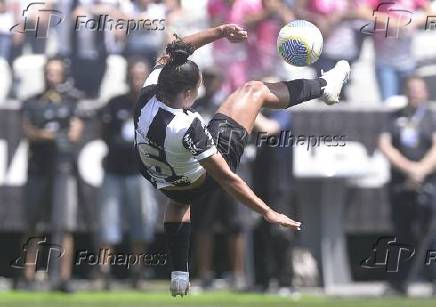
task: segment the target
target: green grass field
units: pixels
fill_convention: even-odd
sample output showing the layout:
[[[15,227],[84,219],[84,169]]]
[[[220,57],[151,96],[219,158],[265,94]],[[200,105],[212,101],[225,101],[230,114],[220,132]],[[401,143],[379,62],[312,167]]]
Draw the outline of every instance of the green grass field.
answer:
[[[303,296],[297,300],[269,295],[247,294],[237,294],[226,292],[219,292],[195,295],[176,299],[171,297],[166,293],[113,292],[82,292],[71,295],[67,295],[58,293],[34,292],[4,292],[0,294],[0,306],[9,307],[83,307],[89,306],[96,307],[136,307],[149,306],[156,307],[179,306],[224,307],[230,306],[273,307],[295,306],[302,307],[361,307],[365,306],[372,307],[432,307],[436,306],[436,299],[384,298],[363,298],[345,299],[320,296]]]

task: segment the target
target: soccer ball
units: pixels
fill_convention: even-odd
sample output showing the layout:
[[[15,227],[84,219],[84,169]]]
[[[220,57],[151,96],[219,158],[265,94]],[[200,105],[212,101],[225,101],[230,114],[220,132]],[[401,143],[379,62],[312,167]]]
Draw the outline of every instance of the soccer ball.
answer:
[[[318,60],[323,48],[323,38],[319,29],[313,23],[303,20],[295,20],[282,27],[278,35],[277,44],[278,52],[287,63],[296,66],[304,66],[312,64]]]

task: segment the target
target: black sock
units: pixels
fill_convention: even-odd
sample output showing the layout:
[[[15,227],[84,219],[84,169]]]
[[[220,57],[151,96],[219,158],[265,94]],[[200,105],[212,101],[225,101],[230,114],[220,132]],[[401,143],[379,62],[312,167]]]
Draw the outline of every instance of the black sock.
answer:
[[[290,99],[288,107],[290,107],[309,100],[317,98],[321,96],[323,92],[322,88],[327,85],[326,81],[321,78],[315,79],[299,79],[288,81],[282,81],[287,86],[289,93]]]
[[[165,222],[164,227],[167,238],[167,244],[170,258],[172,262],[172,271],[181,271],[188,272],[188,262],[190,242],[191,224],[190,222]]]

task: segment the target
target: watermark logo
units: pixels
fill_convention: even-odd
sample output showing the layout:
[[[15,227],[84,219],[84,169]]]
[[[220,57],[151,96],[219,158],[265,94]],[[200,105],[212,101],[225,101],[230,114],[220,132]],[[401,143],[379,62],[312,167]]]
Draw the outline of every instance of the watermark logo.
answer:
[[[166,18],[160,18],[132,19],[113,18],[108,14],[94,15],[90,14],[77,16],[73,23],[74,27],[74,31],[119,31],[123,32],[127,35],[137,31],[163,31],[166,27]],[[66,16],[63,12],[50,8],[45,2],[32,2],[22,11],[23,21],[11,27],[9,31],[22,34],[29,33],[34,33],[35,38],[47,38],[51,29],[59,25],[65,20]]]
[[[22,15],[24,19],[23,23],[19,23],[11,27],[10,31],[15,32],[22,33],[33,32],[36,38],[47,38],[49,33],[50,28],[59,25],[65,18],[64,14],[60,11],[46,8],[46,3],[40,2],[31,3],[23,10]]]
[[[99,15],[92,18],[88,18],[87,16],[77,16],[75,23],[75,31],[111,31],[115,30],[124,32],[127,35],[137,31],[161,31],[165,30],[166,19],[117,19],[112,18],[107,14],[103,15]]]
[[[372,15],[374,20],[360,28],[360,32],[364,34],[371,35],[378,33],[383,34],[385,38],[399,38],[413,21],[414,12],[402,8],[398,6],[398,3],[394,2],[380,2],[377,6]],[[426,16],[425,31],[436,30],[436,16]]]
[[[23,269],[28,266],[32,266],[35,267],[35,271],[43,271],[48,272],[49,264],[53,260],[58,260],[65,254],[65,249],[61,246],[56,244],[52,244],[48,243],[46,237],[30,237],[23,246],[22,249],[21,255],[17,257],[17,258],[10,262],[10,267],[18,269]],[[29,251],[33,253],[33,255],[28,255]]]
[[[401,30],[408,26],[412,21],[412,17],[413,13],[407,10],[390,8],[392,7],[389,6],[397,4],[394,2],[383,2],[378,4],[376,9],[373,12],[374,21],[361,27],[360,31],[365,34],[373,34],[377,32],[384,32],[385,37],[393,37],[398,38],[400,34]],[[395,18],[390,17],[395,13]],[[382,9],[387,6],[389,7],[385,10]],[[370,28],[372,24],[372,30]]]
[[[92,266],[99,265],[122,266],[129,270],[134,265],[149,266],[166,266],[168,255],[165,253],[143,253],[139,254],[127,253],[113,253],[110,249],[102,248],[96,252],[85,249],[76,251],[74,265],[78,266],[83,265],[87,265]],[[35,267],[35,271],[41,271],[48,272],[50,264],[53,264],[53,261],[58,261],[65,255],[65,249],[60,245],[48,243],[46,237],[30,237],[22,247],[21,255],[14,259],[10,263],[10,267],[17,269],[23,269],[30,266]]]
[[[109,249],[105,249],[101,248],[97,253],[86,250],[79,250],[76,254],[75,265],[80,265],[84,264],[92,266],[97,265],[124,266],[127,270],[132,266],[138,265],[145,266],[165,266],[167,263],[167,254],[161,253],[150,254],[146,253],[139,254],[125,253],[114,253]]]
[[[305,146],[307,151],[311,150],[310,149],[322,146],[333,147],[344,147],[346,144],[346,135],[304,135],[300,134],[298,135],[294,134],[290,131],[286,130],[283,130],[278,133],[270,134],[261,131],[257,133],[256,140],[256,146],[261,147],[265,146],[273,148],[285,148],[297,146]]]
[[[361,267],[367,269],[383,269],[387,272],[399,272],[401,264],[403,264],[409,261],[414,257],[415,253],[415,248],[409,245],[403,244],[397,242],[397,238],[393,237],[380,237],[377,241],[373,246],[372,253],[370,256],[361,262]]]

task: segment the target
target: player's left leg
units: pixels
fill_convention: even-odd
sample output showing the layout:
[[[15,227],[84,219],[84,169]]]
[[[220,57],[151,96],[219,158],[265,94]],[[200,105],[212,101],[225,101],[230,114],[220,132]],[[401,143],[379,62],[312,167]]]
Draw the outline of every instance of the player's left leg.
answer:
[[[267,83],[259,81],[249,81],[229,96],[226,100],[220,107],[217,112],[225,115],[233,119],[250,133],[253,128],[255,120],[261,108],[286,109],[302,102],[317,98],[321,98],[328,104],[333,104],[339,102],[339,95],[344,84],[348,79],[350,72],[350,67],[347,61],[339,61],[333,69],[323,74],[322,77],[314,79],[299,79],[274,83]]]
[[[167,238],[168,249],[172,264],[171,280],[170,291],[173,296],[181,295],[182,296],[188,294],[189,290],[189,273],[188,269],[189,243],[191,230],[190,215],[190,206],[170,200],[167,205],[165,213],[164,224],[165,231]]]

